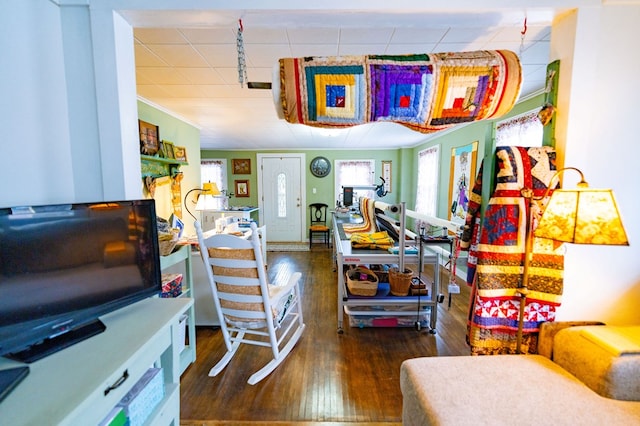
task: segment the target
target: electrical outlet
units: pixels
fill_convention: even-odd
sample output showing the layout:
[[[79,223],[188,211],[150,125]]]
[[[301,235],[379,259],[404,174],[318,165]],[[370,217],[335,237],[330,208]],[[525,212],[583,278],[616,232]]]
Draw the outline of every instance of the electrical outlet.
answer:
[[[456,284],[449,284],[448,287],[448,293],[451,294],[459,294],[460,292],[460,287]]]

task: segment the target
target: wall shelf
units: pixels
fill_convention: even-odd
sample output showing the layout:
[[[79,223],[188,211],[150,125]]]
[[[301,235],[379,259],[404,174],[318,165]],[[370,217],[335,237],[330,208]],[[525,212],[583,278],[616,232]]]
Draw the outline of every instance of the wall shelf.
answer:
[[[172,176],[179,171],[180,166],[188,165],[188,162],[180,161],[174,159],[170,159],[146,155],[140,155],[141,161],[141,169],[143,178],[150,176],[156,178],[167,176]]]

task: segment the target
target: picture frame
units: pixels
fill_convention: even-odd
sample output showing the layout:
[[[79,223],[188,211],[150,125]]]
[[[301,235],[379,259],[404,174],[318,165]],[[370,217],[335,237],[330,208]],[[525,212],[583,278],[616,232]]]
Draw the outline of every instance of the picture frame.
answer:
[[[392,160],[382,160],[382,177],[384,180],[384,184],[383,188],[386,193],[391,193],[392,183]]]
[[[182,146],[178,146],[174,145],[173,147],[174,159],[178,161],[187,162],[187,155],[186,148]]]
[[[172,142],[163,140],[162,143],[164,158],[169,159],[175,159],[174,149],[174,145]]]
[[[141,154],[148,155],[153,155],[157,154],[160,148],[159,139],[159,126],[138,119],[139,123],[139,128],[140,150]]]
[[[232,166],[233,174],[251,174],[251,159],[232,159]]]
[[[235,192],[235,196],[239,198],[245,197],[249,197],[250,196],[249,187],[249,180],[235,180],[234,183]]]
[[[478,140],[467,145],[459,147],[452,148],[450,171],[449,190],[449,210],[448,215],[451,222],[465,225],[466,216],[470,194],[475,182],[476,167],[477,161]]]

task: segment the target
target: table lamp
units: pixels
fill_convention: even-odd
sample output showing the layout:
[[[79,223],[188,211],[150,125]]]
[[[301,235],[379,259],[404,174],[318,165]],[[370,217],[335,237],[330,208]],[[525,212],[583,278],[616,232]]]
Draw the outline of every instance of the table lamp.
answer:
[[[609,245],[629,245],[613,193],[611,189],[593,189],[588,186],[583,174],[578,168],[569,167],[558,170],[552,177],[547,190],[541,199],[546,198],[552,188],[552,183],[562,173],[569,170],[576,171],[580,176],[580,181],[575,189],[555,189],[547,205],[542,214],[538,224],[533,231],[533,210],[531,206],[534,199],[531,189],[523,189],[522,195],[529,200],[530,216],[525,245],[525,253],[522,283],[518,290],[521,299],[520,304],[516,349],[517,353],[521,354],[521,348],[526,298],[529,292],[528,287],[530,262],[532,256],[533,236],[563,242],[578,244]]]
[[[185,207],[188,213],[196,220],[198,219],[191,213],[188,207],[187,199],[190,193],[196,191],[200,191],[195,208],[196,211],[212,210],[217,208],[217,201],[216,196],[221,195],[221,192],[217,186],[215,182],[207,182],[203,184],[202,188],[196,188],[189,190],[185,196]]]

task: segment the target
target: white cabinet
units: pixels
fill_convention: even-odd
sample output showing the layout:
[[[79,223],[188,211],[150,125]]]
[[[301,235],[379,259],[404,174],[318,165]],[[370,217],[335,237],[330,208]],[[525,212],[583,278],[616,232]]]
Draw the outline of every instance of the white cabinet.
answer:
[[[205,267],[199,251],[192,253],[193,290],[195,312],[195,322],[196,326],[219,326],[220,324],[217,314],[210,285],[206,273]]]
[[[179,425],[180,403],[179,387],[180,379],[180,356],[178,352],[179,320],[193,304],[190,298],[165,299],[149,298],[101,317],[107,328],[104,332],[33,363],[29,364],[30,373],[0,404],[0,417],[2,424],[19,425],[97,425],[145,373],[152,366],[162,368],[165,394],[163,399],[155,409],[147,423],[151,425]],[[14,367],[22,364],[6,359],[0,359],[0,369]]]
[[[259,223],[259,208],[248,208],[244,210],[210,210],[201,212],[202,217],[201,222],[202,228],[204,232],[215,229],[215,220],[224,217],[230,217],[247,220],[253,219],[257,223]]]
[[[162,273],[179,273],[183,274],[182,290],[180,297],[194,298],[193,289],[194,288],[191,249],[189,245],[183,245],[169,255],[160,257]],[[180,373],[184,372],[189,365],[195,361],[196,356],[195,317],[194,306],[192,305],[186,313],[187,317],[188,343],[181,352],[180,357]]]

